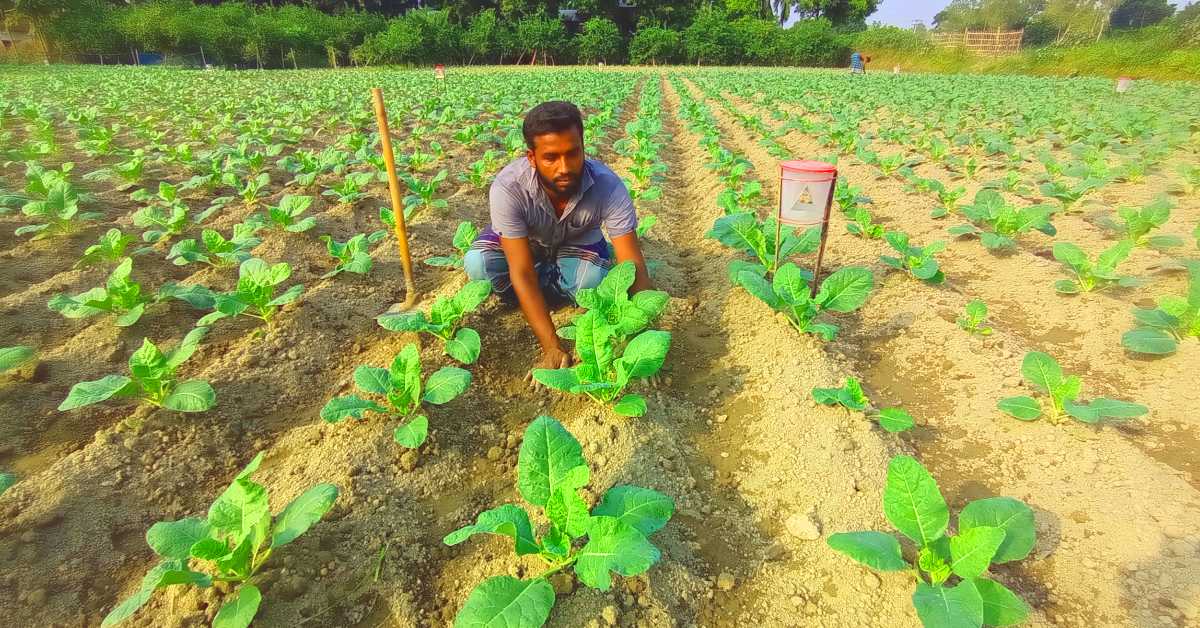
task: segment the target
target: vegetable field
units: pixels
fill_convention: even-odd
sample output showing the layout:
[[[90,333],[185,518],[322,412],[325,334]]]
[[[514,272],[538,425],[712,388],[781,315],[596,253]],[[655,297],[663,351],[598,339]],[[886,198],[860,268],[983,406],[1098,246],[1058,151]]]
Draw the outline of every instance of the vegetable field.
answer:
[[[676,626],[1182,626],[1200,619],[1200,91],[1190,84],[1144,83],[1121,95],[1104,79],[863,74],[773,69],[452,69],[443,85],[427,70],[208,72],[142,68],[0,67],[0,594],[7,624],[27,626],[447,626]],[[541,390],[523,381],[539,350],[521,315],[461,272],[463,252],[488,221],[487,188],[498,169],[525,152],[520,116],[543,99],[570,99],[584,110],[587,151],[627,179],[655,291],[628,295],[632,269],[620,267],[580,305],[553,313],[561,335],[575,339],[577,367],[535,373]],[[836,161],[839,173],[824,270],[810,293],[818,234],[774,225],[780,160]],[[369,88],[384,88],[421,300],[411,313],[387,312],[406,296]]]

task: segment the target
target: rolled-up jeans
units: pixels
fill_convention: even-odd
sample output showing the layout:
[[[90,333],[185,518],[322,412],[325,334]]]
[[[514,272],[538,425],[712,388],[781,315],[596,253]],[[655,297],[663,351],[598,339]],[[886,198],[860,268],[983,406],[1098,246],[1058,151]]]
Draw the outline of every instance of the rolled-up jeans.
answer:
[[[563,245],[554,251],[531,241],[534,257],[534,268],[544,295],[548,301],[568,301],[574,303],[577,291],[584,288],[594,288],[603,280],[611,266],[611,249],[609,243],[602,238],[595,243],[583,245]],[[512,285],[507,260],[500,245],[500,237],[489,226],[478,237],[464,256],[465,271],[471,280],[487,279],[492,283],[493,290],[505,303],[516,304],[516,297]]]

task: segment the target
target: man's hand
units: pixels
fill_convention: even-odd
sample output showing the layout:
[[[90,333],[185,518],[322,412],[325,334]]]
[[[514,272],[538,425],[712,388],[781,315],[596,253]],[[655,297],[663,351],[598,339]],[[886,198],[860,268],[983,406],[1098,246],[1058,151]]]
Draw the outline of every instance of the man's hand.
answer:
[[[532,388],[537,389],[544,387],[534,379],[532,373],[533,369],[555,369],[566,368],[572,365],[572,355],[561,348],[561,346],[556,346],[543,350],[543,355],[534,365],[525,378],[525,380]]]

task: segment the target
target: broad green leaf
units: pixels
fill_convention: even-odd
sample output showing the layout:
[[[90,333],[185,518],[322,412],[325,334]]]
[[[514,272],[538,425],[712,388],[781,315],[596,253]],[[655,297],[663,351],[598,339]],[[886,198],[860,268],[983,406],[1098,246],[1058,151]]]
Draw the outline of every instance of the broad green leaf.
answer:
[[[586,484],[589,478],[588,468],[582,454],[582,448],[576,439],[555,419],[544,415],[536,418],[526,430],[518,456],[518,489],[527,502],[540,506],[545,506],[550,497],[559,487],[578,488]]]
[[[900,455],[893,458],[889,464],[883,498],[884,511],[887,518],[900,532],[920,545],[928,545],[944,534],[949,520],[948,508],[934,479],[916,459],[909,456]]]
[[[337,486],[330,484],[318,484],[310,488],[290,502],[275,518],[271,539],[271,547],[275,548],[289,543],[303,534],[332,507],[339,494]]]
[[[983,623],[983,604],[981,596],[972,581],[966,580],[953,587],[932,586],[923,582],[918,582],[912,600],[918,616],[925,628],[980,628]]]
[[[542,626],[548,618],[555,602],[555,590],[545,579],[521,580],[508,576],[496,576],[486,580],[475,588],[455,618],[455,628],[529,628]]]
[[[952,560],[950,564],[951,570],[961,578],[968,579],[977,577],[985,572],[1005,537],[1005,530],[999,527],[978,526],[963,530],[956,536],[950,538],[950,548]]]
[[[6,473],[0,472],[0,494],[3,494],[5,491],[16,483],[16,476],[10,473]]]
[[[651,489],[626,485],[619,485],[611,488],[604,494],[600,502],[593,510],[592,515],[613,517],[635,528],[647,537],[662,528],[674,513],[674,503],[671,498]]]
[[[247,583],[239,587],[233,599],[224,604],[213,619],[212,628],[247,628],[253,620],[261,603],[261,593],[257,587]]]
[[[612,267],[605,276],[596,289],[596,295],[605,301],[610,303],[618,300],[618,295],[625,296],[636,279],[636,265],[631,261],[626,261]]]
[[[115,625],[134,615],[139,609],[147,603],[156,589],[165,586],[164,579],[168,573],[180,571],[186,568],[185,561],[172,559],[164,561],[152,569],[143,577],[139,589],[135,594],[124,600],[106,615],[101,624],[102,628],[107,628]]]
[[[1145,327],[1125,332],[1122,336],[1122,345],[1132,352],[1153,355],[1168,355],[1174,353],[1179,345],[1175,338],[1163,330]]]
[[[838,270],[822,281],[820,289],[815,299],[825,309],[840,312],[850,312],[858,308],[865,302],[874,286],[874,277],[870,270],[862,267],[847,267]]]
[[[1023,623],[1028,617],[1031,608],[1021,598],[998,582],[985,578],[977,578],[972,581],[980,595],[983,607],[983,624],[989,626],[1009,626]]]
[[[487,533],[506,536],[514,540],[517,555],[536,554],[539,550],[537,540],[527,512],[519,506],[506,504],[499,507],[479,513],[475,524],[463,527],[445,536],[442,542],[450,547],[459,544],[476,534]]]
[[[349,417],[363,419],[366,411],[373,411],[387,413],[388,409],[373,401],[364,399],[355,394],[331,399],[322,409],[320,413],[321,418],[328,422],[336,422]]]
[[[1062,402],[1063,410],[1070,416],[1082,422],[1090,424],[1094,424],[1100,421],[1102,417],[1094,411],[1088,404],[1074,401],[1073,399],[1067,399]]]
[[[208,524],[212,527],[231,535],[239,537],[250,533],[263,523],[264,518],[269,525],[270,516],[267,493],[264,487],[245,478],[239,478],[234,481],[210,507],[208,514]]]
[[[474,364],[479,356],[481,348],[481,340],[478,332],[470,328],[459,328],[455,334],[454,338],[447,342],[444,349],[445,353],[462,364]]]
[[[101,402],[120,394],[133,393],[130,388],[133,383],[129,377],[118,375],[110,375],[98,380],[82,382],[72,386],[67,398],[58,407],[58,411],[66,411]]]
[[[884,408],[879,411],[877,418],[879,423],[886,431],[894,433],[902,432],[915,426],[914,418],[901,408]]]
[[[626,372],[630,378],[642,378],[652,376],[660,370],[670,347],[671,339],[671,334],[665,331],[649,330],[641,333],[629,342],[620,360],[625,366]]]
[[[426,390],[422,400],[435,405],[442,405],[454,399],[467,390],[471,381],[471,373],[462,368],[446,366],[440,369],[432,374],[427,380],[425,386]]]
[[[1140,404],[1105,398],[1096,398],[1091,401],[1089,405],[1090,409],[1095,412],[1098,416],[1112,418],[1135,418],[1144,415],[1148,412],[1148,408]]]
[[[798,305],[808,302],[810,298],[809,294],[810,286],[798,267],[792,263],[788,263],[781,266],[774,275],[771,286],[777,297],[789,305]]]
[[[743,287],[746,291],[764,302],[774,310],[779,310],[782,306],[781,299],[776,295],[770,283],[761,275],[747,270],[743,270],[737,274],[737,283]]]
[[[900,571],[908,568],[908,564],[903,558],[899,541],[892,535],[875,531],[861,531],[863,532],[836,533],[829,536],[827,543],[831,548],[846,555],[851,558],[878,571]]]
[[[564,486],[560,486],[551,496],[545,508],[546,516],[554,526],[568,534],[573,538],[578,538],[588,534],[591,519],[586,502],[579,495],[577,489]]]
[[[373,393],[381,395],[385,395],[389,392],[391,383],[390,374],[387,369],[365,365],[361,365],[355,369],[353,376],[356,387],[365,392]]]
[[[958,519],[958,529],[963,532],[979,527],[992,527],[1004,530],[1005,535],[992,560],[995,564],[1024,559],[1034,547],[1036,539],[1036,531],[1033,511],[1021,501],[1010,497],[994,497],[971,501],[960,513]]]
[[[633,394],[626,394],[619,399],[613,406],[613,412],[621,416],[632,417],[639,417],[644,415],[647,409],[647,405],[645,399],[641,395]]]
[[[532,372],[532,378],[539,383],[553,389],[566,392],[570,392],[574,387],[579,385],[579,380],[573,368],[565,368],[561,369],[534,369]]]
[[[1019,419],[1028,421],[1035,420],[1041,416],[1042,410],[1040,403],[1034,398],[1027,396],[1017,396],[1001,399],[997,404],[999,409],[1007,414]]]
[[[189,556],[190,548],[198,541],[209,536],[209,527],[206,521],[194,517],[190,517],[171,522],[163,521],[157,522],[148,529],[146,535],[146,540],[149,546],[162,558],[186,560]]]
[[[393,435],[394,441],[402,446],[414,449],[421,446],[427,438],[428,434],[428,418],[423,415],[419,415],[404,424],[395,428]]]
[[[34,351],[31,348],[22,346],[0,348],[0,373],[14,369],[25,364],[31,360],[34,355]]]
[[[381,315],[376,318],[377,323],[386,330],[397,332],[427,332],[434,333],[435,327],[431,325],[423,312],[404,312],[406,313],[385,314]]]
[[[593,518],[588,534],[588,543],[578,551],[575,572],[580,581],[586,585],[601,591],[608,591],[611,586],[611,570],[626,577],[639,575],[649,569],[661,557],[658,549],[636,528],[614,517],[598,516]]]
[[[1045,353],[1033,351],[1027,353],[1023,360],[1022,367],[1022,373],[1025,378],[1041,391],[1049,394],[1060,386],[1063,380],[1063,372],[1057,361]]]
[[[206,411],[215,405],[216,401],[215,392],[207,381],[199,380],[188,380],[177,385],[174,389],[163,401],[162,406],[167,409],[185,413]]]
[[[208,328],[201,326],[195,328],[188,332],[177,347],[165,355],[165,365],[169,368],[174,368],[180,365],[187,360],[194,354],[202,340],[208,332]]]
[[[492,287],[491,282],[487,280],[473,280],[464,285],[456,294],[454,298],[455,303],[463,313],[468,313],[474,311],[478,306],[484,302],[491,293]]]

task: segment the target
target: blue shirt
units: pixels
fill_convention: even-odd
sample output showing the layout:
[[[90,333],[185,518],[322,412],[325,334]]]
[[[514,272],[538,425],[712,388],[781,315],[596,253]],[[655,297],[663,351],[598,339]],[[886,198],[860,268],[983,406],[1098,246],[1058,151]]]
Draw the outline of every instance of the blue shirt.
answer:
[[[861,54],[857,52],[853,52],[850,58],[850,66],[852,70],[862,70],[864,66],[863,65],[863,59]]]
[[[533,166],[526,157],[520,157],[503,168],[492,183],[489,194],[492,231],[505,238],[527,238],[547,248],[556,249],[563,245],[578,246],[593,244],[603,239],[602,226],[612,239],[631,232],[637,227],[636,211],[624,182],[610,169],[598,160],[585,159],[579,189],[569,200],[560,218],[556,214],[553,205],[538,180]]]

